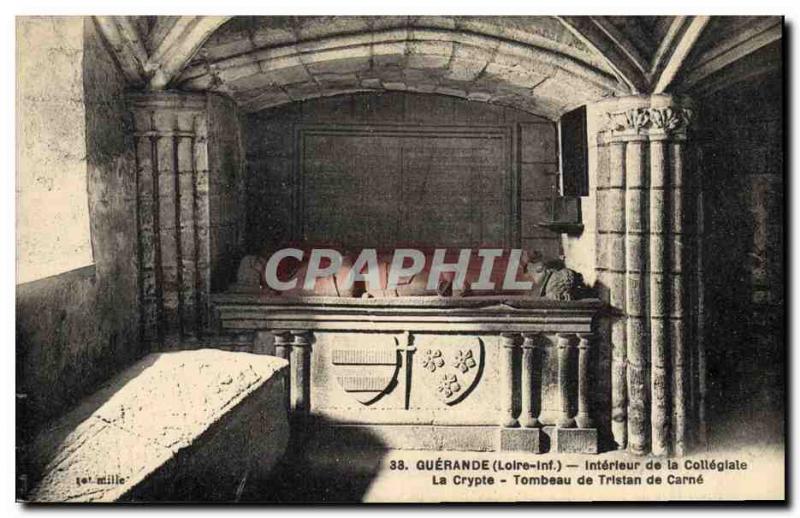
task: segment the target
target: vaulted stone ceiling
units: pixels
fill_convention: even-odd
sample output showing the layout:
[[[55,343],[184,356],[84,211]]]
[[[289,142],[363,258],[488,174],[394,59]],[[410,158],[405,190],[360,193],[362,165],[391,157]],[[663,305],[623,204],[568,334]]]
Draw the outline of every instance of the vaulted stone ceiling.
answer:
[[[781,20],[776,17],[715,17],[693,16],[619,17],[420,17],[414,16],[374,17],[172,17],[97,17],[97,22],[132,85],[147,90],[173,89],[215,91],[231,96],[247,111],[257,111],[276,105],[318,97],[365,91],[404,90],[449,95],[510,106],[554,118],[572,108],[610,96],[670,92],[702,95],[739,78],[742,69],[752,74],[769,67],[780,66]]]
[[[782,29],[780,17],[712,17],[689,54],[675,81],[677,86],[676,91],[687,93],[700,97],[711,93],[733,82],[744,80],[771,70],[780,70],[782,66]]]
[[[176,81],[181,88],[220,91],[230,94],[247,110],[258,110],[271,106],[314,97],[369,90],[404,90],[451,95],[512,106],[551,116],[590,100],[625,91],[611,70],[557,20],[552,18],[460,18],[359,17],[293,18],[234,19],[212,36]]]

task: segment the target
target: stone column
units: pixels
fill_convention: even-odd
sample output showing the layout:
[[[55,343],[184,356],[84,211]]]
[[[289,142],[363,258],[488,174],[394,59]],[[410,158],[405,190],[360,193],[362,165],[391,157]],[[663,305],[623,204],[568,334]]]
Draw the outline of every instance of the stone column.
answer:
[[[560,416],[557,425],[560,428],[575,428],[575,421],[570,415],[569,380],[569,365],[571,344],[569,335],[557,334],[558,358],[558,380],[560,399]]]
[[[684,238],[692,232],[692,224],[686,217],[685,205],[690,206],[686,201],[690,192],[685,176],[684,141],[673,139],[668,145],[671,180],[671,206],[669,213],[670,254],[668,259],[670,302],[669,318],[670,328],[672,376],[671,383],[671,409],[672,451],[678,455],[684,455],[687,447],[687,411],[689,379],[691,375],[690,365],[686,350],[689,331],[686,312],[687,298],[691,289],[690,272],[686,271],[686,261],[685,244],[691,242]]]
[[[667,257],[669,210],[666,144],[662,139],[650,141],[650,244],[649,251],[650,273],[650,325],[651,383],[651,448],[653,454],[660,455],[667,453],[669,415],[668,350],[670,346],[667,325],[669,296],[667,283],[668,271]]]
[[[629,440],[626,424],[628,393],[626,383],[627,347],[626,323],[624,318],[626,305],[625,278],[626,269],[625,256],[625,228],[626,206],[625,186],[626,180],[626,141],[612,141],[607,144],[607,170],[598,178],[597,193],[597,260],[598,280],[606,292],[611,311],[610,331],[612,364],[611,380],[612,434],[618,447],[625,448]]]
[[[206,143],[206,96],[201,94],[159,93],[130,96],[130,104],[134,115],[137,165],[137,222],[139,238],[142,337],[147,342],[156,343],[158,348],[166,339],[197,336],[208,322],[207,301],[209,277],[208,209],[207,205],[208,181],[208,165]]]
[[[307,413],[309,409],[310,375],[310,357],[311,335],[309,331],[299,330],[301,331],[290,331],[293,337],[293,341],[291,346],[290,367],[290,410],[297,414],[303,414]]]
[[[287,331],[279,330],[281,331],[273,331],[275,350],[275,355],[278,357],[291,362],[290,357],[291,343],[292,345],[293,339],[291,333]],[[289,409],[291,404],[291,363],[290,365],[289,374],[286,378],[285,403],[286,408]]]
[[[500,384],[501,388],[500,399],[500,412],[499,421],[501,426],[506,427],[516,427],[519,423],[514,416],[513,395],[514,391],[513,372],[514,351],[516,347],[516,343],[517,335],[512,333],[504,333],[501,335],[502,345],[500,352]]]
[[[213,280],[228,277],[222,266],[237,253],[229,243],[234,221],[244,220],[236,204],[220,203],[238,189],[240,157],[229,149],[236,139],[228,135],[231,126],[238,127],[238,120],[231,100],[212,94],[173,92],[131,94],[127,101],[133,114],[137,167],[137,232],[139,236],[141,338],[155,349],[194,340],[202,335],[209,325],[209,297]],[[219,138],[219,133],[226,133],[226,138]],[[222,207],[233,207],[223,212]]]
[[[647,449],[647,438],[649,434],[649,368],[650,364],[647,295],[649,206],[648,185],[646,170],[646,138],[629,138],[626,148],[626,205],[625,234],[626,278],[625,290],[626,304],[627,364],[629,449],[637,453],[644,453]]]
[[[534,409],[534,387],[535,365],[534,366],[536,346],[535,342],[536,334],[524,334],[522,346],[521,385],[521,409],[519,422],[522,427],[529,428],[535,428],[540,426],[537,416]]]
[[[579,339],[578,350],[578,410],[576,418],[576,422],[579,428],[589,428],[593,426],[593,422],[590,413],[589,395],[590,391],[590,371],[591,341],[594,335],[581,333],[577,335]]]
[[[667,95],[635,96],[604,101],[592,107],[599,125],[598,144],[610,158],[599,162],[597,173],[597,274],[611,307],[612,393],[612,433],[619,446],[627,443],[628,450],[641,454],[651,452],[658,455],[685,451],[688,368],[684,369],[688,330],[685,312],[685,300],[688,292],[684,235],[693,218],[686,211],[686,204],[684,150],[688,126],[693,114],[688,101]],[[619,417],[625,415],[625,432],[619,424]],[[625,280],[620,285],[617,275]]]
[[[696,252],[693,257],[695,270],[694,287],[695,305],[693,322],[695,326],[693,335],[695,342],[693,378],[695,388],[692,394],[693,402],[693,415],[698,421],[691,426],[695,432],[694,438],[700,447],[705,447],[707,443],[706,416],[706,358],[705,335],[705,296],[704,249],[703,244],[705,223],[703,189],[703,180],[700,176],[695,183],[696,230],[694,242]]]

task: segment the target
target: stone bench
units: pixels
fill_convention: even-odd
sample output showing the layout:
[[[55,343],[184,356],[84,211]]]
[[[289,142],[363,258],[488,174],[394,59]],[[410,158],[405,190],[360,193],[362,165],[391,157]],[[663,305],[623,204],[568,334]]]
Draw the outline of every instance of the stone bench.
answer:
[[[288,444],[289,429],[285,405],[287,362],[275,357],[206,349],[150,354],[120,374],[49,429],[43,432],[21,453],[30,489],[24,500],[34,502],[74,502],[235,500],[247,482],[263,478],[282,457]]]

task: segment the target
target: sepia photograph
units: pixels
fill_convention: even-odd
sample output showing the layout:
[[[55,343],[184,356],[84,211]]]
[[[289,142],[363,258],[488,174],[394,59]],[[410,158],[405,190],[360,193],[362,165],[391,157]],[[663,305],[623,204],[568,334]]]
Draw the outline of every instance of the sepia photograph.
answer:
[[[15,379],[15,488],[17,507],[72,503],[382,504],[557,502],[785,502],[787,498],[788,269],[787,258],[787,23],[782,15],[281,14],[269,15],[80,14],[14,15],[14,175],[6,175],[15,208],[14,354]]]

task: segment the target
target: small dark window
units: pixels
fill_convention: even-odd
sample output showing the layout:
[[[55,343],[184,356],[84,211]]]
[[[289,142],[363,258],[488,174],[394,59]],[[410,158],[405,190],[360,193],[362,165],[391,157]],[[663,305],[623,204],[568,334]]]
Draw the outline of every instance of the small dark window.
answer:
[[[588,154],[586,116],[586,107],[582,106],[563,115],[560,122],[560,147],[562,183],[562,196],[588,196]]]

